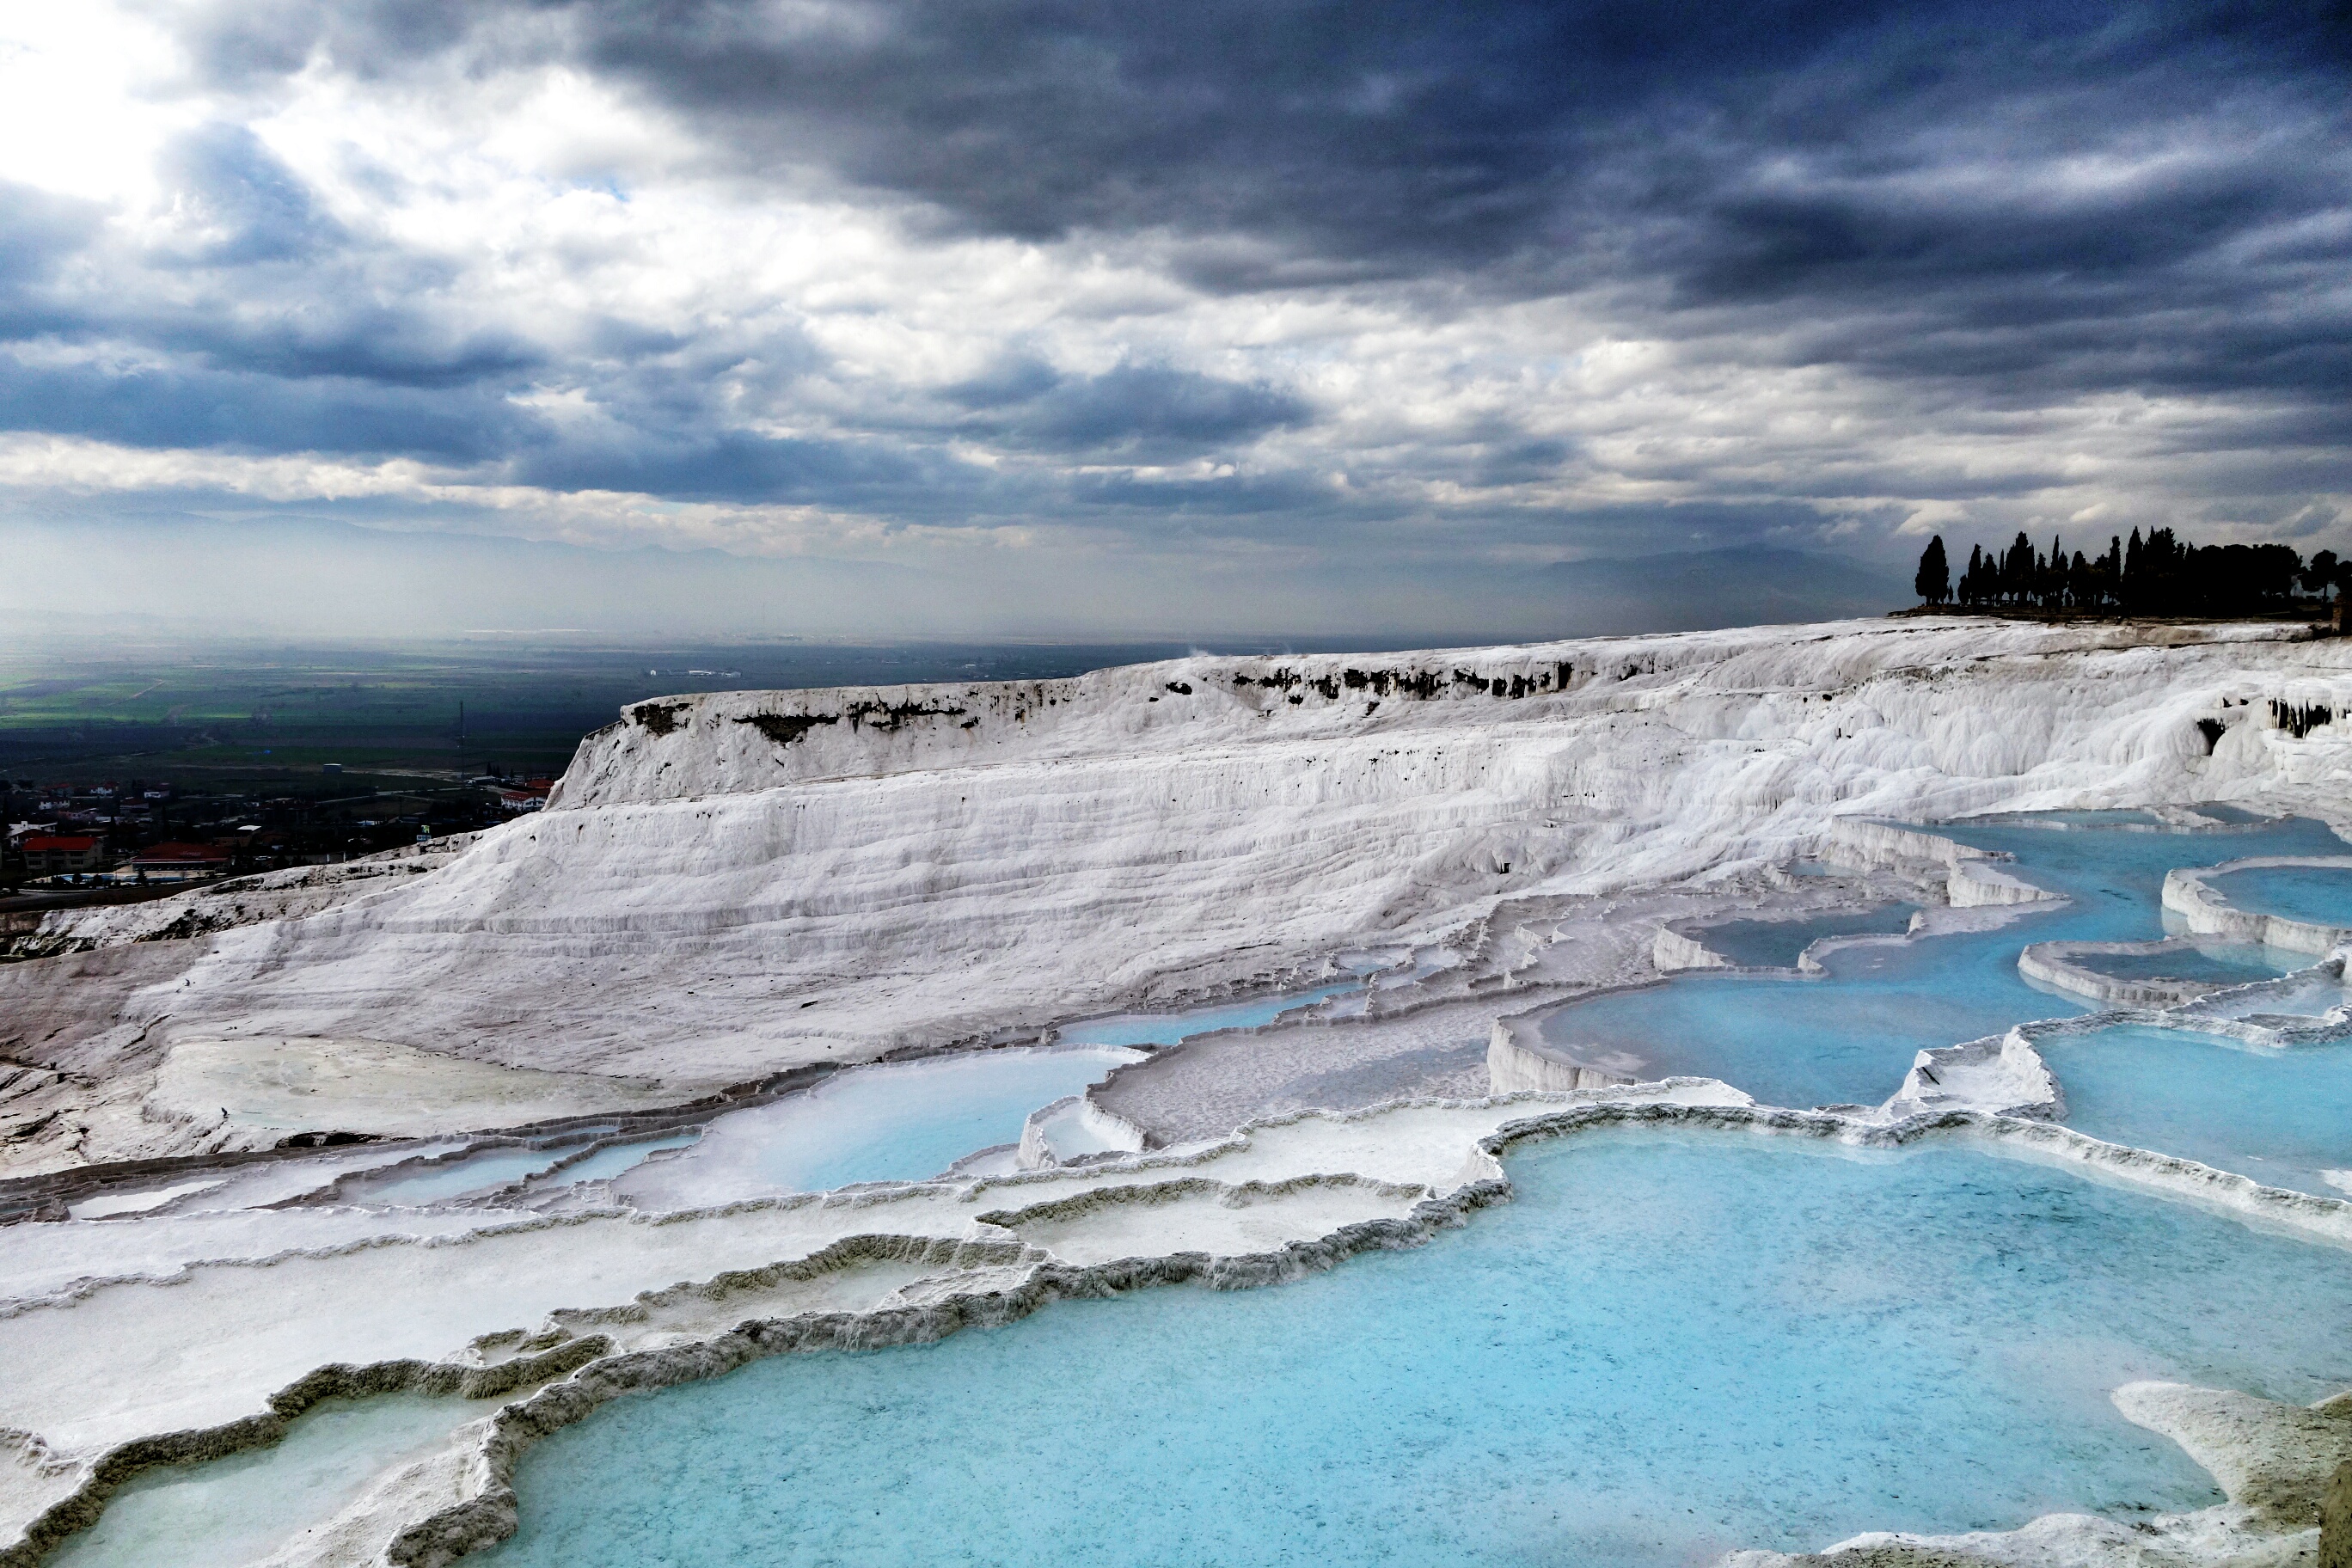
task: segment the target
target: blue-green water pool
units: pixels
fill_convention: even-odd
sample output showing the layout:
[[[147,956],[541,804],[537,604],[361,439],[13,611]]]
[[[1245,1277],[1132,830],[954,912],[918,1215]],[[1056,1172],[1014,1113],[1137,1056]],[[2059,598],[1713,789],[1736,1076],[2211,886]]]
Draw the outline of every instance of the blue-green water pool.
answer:
[[[1814,1548],[1866,1527],[1940,1531],[2011,1526],[2050,1510],[2173,1510],[2219,1500],[2210,1482],[2172,1443],[2123,1421],[2108,1394],[2132,1378],[2176,1378],[2307,1402],[2352,1380],[2352,1258],[2060,1170],[1949,1145],[1874,1156],[1732,1132],[1597,1134],[1523,1150],[1510,1158],[1520,1197],[1416,1253],[1370,1256],[1296,1285],[1226,1294],[1172,1289],[1054,1307],[1014,1326],[915,1348],[782,1358],[652,1398],[622,1400],[534,1448],[520,1467],[521,1532],[488,1560],[502,1568],[719,1564],[1693,1564],[1737,1545]]]
[[[1899,934],[1906,931],[1917,906],[1895,902],[1864,910],[1839,911],[1789,920],[1738,920],[1709,925],[1696,934],[1708,949],[1743,967],[1793,967],[1805,948],[1823,938],[1874,934]]]
[[[2210,888],[2235,908],[2325,926],[2352,928],[2352,868],[2288,867],[2252,867],[2209,879]]]
[[[1364,986],[1364,980],[1351,977],[1294,992],[1282,993],[1173,1013],[1120,1015],[1080,1021],[1062,1026],[1055,1035],[1058,1044],[1110,1046],[1137,1047],[1174,1045],[1186,1037],[1220,1030],[1255,1027],[1274,1022],[1282,1014]]]
[[[2159,935],[2163,876],[2177,865],[2207,865],[2251,855],[2346,853],[2347,847],[2321,823],[2290,820],[2225,831],[2176,833],[1958,824],[1935,829],[1966,844],[2016,855],[2015,871],[2070,900],[1984,931],[1848,948],[1830,954],[1820,980],[1695,973],[1644,990],[1612,994],[1564,1007],[1542,1021],[1544,1038],[1572,1052],[1580,1044],[1639,1057],[1644,1077],[1691,1075],[1720,1078],[1770,1105],[1875,1104],[1895,1092],[1917,1050],[1990,1035],[2024,1021],[2091,1007],[2034,988],[2016,970],[2016,953],[2029,942],[2149,940]]]
[[[2036,1046],[2061,1082],[2067,1100],[2066,1124],[2096,1138],[2189,1158],[2270,1184],[2336,1198],[2347,1195],[2322,1174],[2330,1169],[2352,1174],[2352,1042],[2267,1048],[2188,1031],[2125,1026],[2086,1034],[2047,1037]]]
[[[926,1180],[978,1150],[1019,1140],[1030,1111],[1083,1089],[1139,1053],[1102,1046],[961,1054],[841,1072],[811,1091],[717,1118],[690,1149],[641,1163],[616,1178],[616,1191],[650,1208],[685,1208],[765,1194],[823,1191],[859,1183]]]
[[[2165,978],[2234,985],[2276,977],[2287,970],[2307,964],[2308,955],[2284,953],[2254,944],[2209,943],[2147,953],[2095,953],[2073,955],[2070,962],[2093,973],[2122,980]]]

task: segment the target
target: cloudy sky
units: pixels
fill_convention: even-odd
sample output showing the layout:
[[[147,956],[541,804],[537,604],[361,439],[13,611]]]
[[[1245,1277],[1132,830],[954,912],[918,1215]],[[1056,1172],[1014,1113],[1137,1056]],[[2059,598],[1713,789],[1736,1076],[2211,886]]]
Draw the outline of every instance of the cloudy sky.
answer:
[[[2336,4],[1716,4],[998,0],[76,2],[0,18],[0,528],[15,537],[0,605],[108,612],[191,609],[305,625],[621,625],[631,612],[740,631],[1538,629],[1581,561],[1708,550],[1815,552],[1864,570],[1903,569],[1931,531],[1965,545],[2025,529],[2089,543],[2136,524],[2352,550],[2352,13]]]

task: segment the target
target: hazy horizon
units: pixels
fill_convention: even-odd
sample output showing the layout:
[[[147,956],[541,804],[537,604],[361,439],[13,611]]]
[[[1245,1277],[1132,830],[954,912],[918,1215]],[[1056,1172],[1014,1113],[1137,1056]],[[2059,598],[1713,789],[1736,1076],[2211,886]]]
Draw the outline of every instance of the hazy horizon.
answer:
[[[393,534],[335,524],[271,521],[181,532],[145,523],[132,565],[74,531],[20,530],[0,604],[22,633],[151,629],[185,637],[345,638],[423,643],[480,636],[659,644],[682,638],[1043,642],[1307,639],[1351,647],[1437,646],[1674,630],[1878,614],[1909,604],[1908,571],[1769,546],[1589,561],[1527,570],[1459,565],[1419,573],[1405,591],[1380,572],[1335,566],[1307,582],[1274,578],[1227,584],[1217,596],[1169,584],[1148,605],[1094,594],[1087,585],[827,561],[747,560],[715,551],[616,550],[443,534]]]

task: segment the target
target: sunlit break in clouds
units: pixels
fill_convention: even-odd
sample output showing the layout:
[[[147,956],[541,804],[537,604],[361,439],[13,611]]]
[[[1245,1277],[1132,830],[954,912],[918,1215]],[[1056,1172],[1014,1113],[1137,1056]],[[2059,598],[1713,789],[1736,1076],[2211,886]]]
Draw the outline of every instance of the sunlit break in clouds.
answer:
[[[770,4],[98,3],[14,8],[0,25],[0,518],[22,565],[0,605],[236,616],[294,626],[692,625],[706,631],[1374,631],[1504,636],[1570,628],[1622,557],[1727,552],[1680,578],[1691,619],[1734,618],[1781,574],[1896,582],[1931,531],[1958,550],[2028,531],[2092,547],[2136,525],[2352,551],[2351,19],[2340,5],[1220,5],[886,0]]]

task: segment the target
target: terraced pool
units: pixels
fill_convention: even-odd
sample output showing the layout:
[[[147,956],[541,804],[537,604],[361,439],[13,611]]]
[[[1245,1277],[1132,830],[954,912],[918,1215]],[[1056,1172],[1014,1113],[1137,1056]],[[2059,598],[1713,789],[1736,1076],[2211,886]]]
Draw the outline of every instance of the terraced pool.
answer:
[[[1002,1331],[967,1331],[931,1347],[780,1358],[654,1398],[623,1400],[532,1450],[520,1472],[521,1533],[488,1559],[502,1568],[609,1563],[1461,1563],[1686,1564],[1735,1546],[1813,1547],[1867,1527],[1942,1531],[2011,1526],[2053,1509],[2179,1510],[2218,1500],[2210,1479],[2169,1442],[2124,1422],[2107,1394],[2127,1379],[2177,1377],[2306,1401],[2352,1380],[2352,1273],[2344,1256],[2176,1204],[1960,1146],[1865,1156],[1760,1136],[1610,1133],[1530,1147],[1511,1158],[1519,1197],[1417,1253],[1370,1256],[1297,1284],[1240,1293],[1168,1289],[1056,1307]]]
[[[2122,1026],[2092,1033],[2045,1038],[2037,1046],[2064,1088],[2068,1125],[2102,1140],[2179,1155],[2278,1186],[2334,1197],[2352,1195],[2352,1042],[2264,1048],[2185,1030]]]
[[[2210,879],[2208,886],[2238,909],[2279,916],[2320,926],[2352,928],[2352,868],[2288,867],[2252,867]]]
[[[780,1357],[651,1397],[619,1398],[530,1451],[518,1476],[521,1532],[478,1560],[509,1568],[560,1564],[1210,1563],[1688,1565],[1742,1546],[1811,1550],[1860,1530],[2003,1530],[2055,1510],[2133,1518],[2219,1501],[2212,1481],[2174,1442],[2126,1422],[2109,1397],[2126,1381],[2168,1378],[2301,1402],[2352,1385],[2352,1255],[1956,1132],[1891,1152],[1755,1132],[1611,1129],[1521,1145],[1507,1160],[1517,1196],[1414,1252],[1374,1253],[1292,1283],[1257,1290],[1145,1289],[1052,1306],[1017,1323],[918,1347]],[[2086,1007],[2028,985],[2015,961],[2029,942],[2152,940],[2165,871],[2252,856],[2345,853],[2318,823],[2262,820],[2211,832],[2170,832],[2147,814],[2085,814],[1940,829],[2017,858],[2016,871],[2069,899],[1988,931],[1837,949],[1822,979],[1698,973],[1562,1008],[1543,1024],[1548,1039],[1640,1054],[1648,1074],[1719,1077],[1770,1105],[1875,1104],[1895,1090],[1915,1053]],[[856,1068],[803,1094],[595,1154],[562,1173],[656,1210],[934,1175],[977,1150],[1013,1141],[1029,1113],[1187,1034],[1247,1026],[1364,983],[1353,977],[1288,995],[1071,1026],[1061,1044]],[[2327,1197],[2352,1185],[2352,1040],[2254,1047],[2228,1031],[2299,1037],[2347,995],[2333,967],[2168,1015],[2209,1032],[2130,1022],[2040,1038],[2077,1131]],[[278,1448],[141,1478],[52,1563],[241,1563],[278,1550],[475,1412],[404,1395],[315,1412]],[[440,1202],[542,1170],[584,1145],[501,1149],[354,1184],[369,1204]],[[1909,908],[1718,925],[1706,942],[1742,962],[1785,964],[1819,936],[1898,932]],[[2093,965],[2240,984],[2305,968],[2309,958],[2210,942],[2158,954],[2092,954]],[[2326,887],[2295,878],[2221,889],[2253,908],[2265,898]]]
[[[2015,854],[2015,871],[2070,900],[1991,930],[1893,944],[1864,944],[1832,952],[1819,980],[1693,973],[1659,986],[1603,995],[1555,1011],[1540,1026],[1545,1040],[1570,1052],[1582,1046],[1639,1057],[1643,1076],[1695,1075],[1721,1078],[1771,1105],[1878,1104],[1897,1089],[1917,1050],[1994,1034],[2020,1022],[2091,1008],[2091,1004],[2054,996],[2028,984],[2016,970],[2016,952],[2029,942],[2149,940],[2161,935],[2160,896],[2164,874],[2179,864],[2206,865],[2252,855],[2344,854],[2347,847],[2321,823],[2291,819],[2219,832],[2054,831],[2025,825],[1949,825],[1935,830],[1974,847]],[[2273,973],[2307,960],[2284,958]]]

